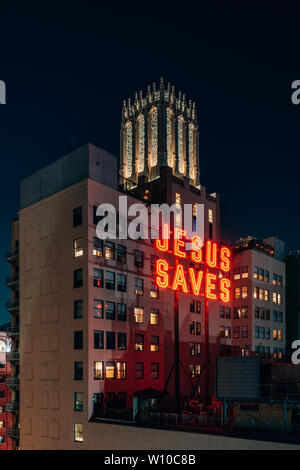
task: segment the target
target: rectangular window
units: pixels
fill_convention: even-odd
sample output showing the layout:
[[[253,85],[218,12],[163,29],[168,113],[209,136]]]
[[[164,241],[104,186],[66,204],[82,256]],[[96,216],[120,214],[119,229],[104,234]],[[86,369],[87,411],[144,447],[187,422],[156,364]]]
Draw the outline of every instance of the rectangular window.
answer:
[[[264,269],[260,268],[259,269],[259,280],[263,281],[264,279]]]
[[[115,303],[110,301],[107,301],[105,304],[106,315],[106,319],[111,320],[115,320]]]
[[[260,327],[260,337],[261,339],[265,339],[265,328],[264,327]]]
[[[137,379],[143,379],[144,377],[144,363],[142,362],[135,362],[134,365],[134,378]]]
[[[278,338],[278,330],[277,329],[273,329],[273,340],[277,340]]]
[[[264,300],[264,289],[263,288],[259,288],[259,300]]]
[[[134,307],[134,312],[135,322],[138,323],[143,323],[144,319],[144,308],[142,307]]]
[[[241,293],[241,291],[239,287],[236,287],[234,290],[234,299],[240,299]]]
[[[118,332],[117,335],[117,349],[120,350],[126,350],[127,348],[127,334],[123,332]]]
[[[265,318],[266,320],[270,320],[270,309],[265,309]]]
[[[107,361],[106,364],[106,373],[105,375],[106,379],[115,379],[115,363],[112,361]]]
[[[225,338],[225,326],[221,325],[219,328],[219,334],[221,338]]]
[[[176,226],[180,226],[181,224],[181,197],[180,193],[176,193],[175,196],[175,224]]]
[[[278,335],[277,336],[278,341],[282,341],[283,339],[283,331],[279,329],[278,331]]]
[[[77,442],[83,442],[84,438],[83,437],[83,424],[79,423],[75,423],[77,424],[74,424],[74,441]]]
[[[278,305],[281,305],[282,303],[282,295],[278,293],[277,294],[277,301]]]
[[[143,279],[137,278],[135,278],[135,288],[134,293],[137,295],[143,295],[144,293],[144,283]]]
[[[81,349],[83,349],[83,331],[81,330],[77,330],[79,331],[74,331],[74,350]]]
[[[103,380],[104,378],[104,362],[102,361],[94,361],[94,380]]]
[[[122,264],[126,263],[126,246],[117,244],[117,262],[124,263]]]
[[[241,270],[242,274],[242,278],[248,278],[248,266],[242,266]]]
[[[233,310],[234,318],[234,319],[238,319],[241,318],[241,311],[240,307],[234,307],[234,312]]]
[[[241,276],[240,275],[240,268],[238,267],[236,268],[234,268],[233,273],[233,279],[235,280],[239,280]]]
[[[278,281],[277,282],[278,286],[282,287],[282,276],[280,275],[278,275]]]
[[[201,335],[201,324],[200,322],[196,322],[196,335]]]
[[[278,315],[277,317],[277,311],[274,310],[273,313],[273,322],[277,322]]]
[[[74,364],[74,380],[83,380],[83,361],[75,361]]]
[[[248,286],[242,286],[242,298],[244,299],[248,297]]]
[[[74,411],[83,411],[83,392],[74,392]]]
[[[273,273],[273,285],[277,285],[277,274]]]
[[[219,314],[220,318],[225,318],[225,308],[224,306],[220,306]]]
[[[81,238],[73,240],[73,253],[74,257],[79,257],[83,255],[83,240],[84,239]]]
[[[197,300],[196,302],[196,306],[195,313],[200,314],[201,312],[201,301]]]
[[[136,267],[143,268],[144,264],[144,255],[143,251],[137,250],[135,248],[134,253],[134,266]]]
[[[115,290],[115,274],[114,272],[106,271],[105,274],[105,285],[106,289],[113,290]]]
[[[259,338],[259,327],[257,326],[255,326],[255,338]]]
[[[152,379],[158,379],[159,377],[159,363],[153,362],[152,362],[150,366],[150,374]]]
[[[240,337],[240,327],[234,327],[233,331],[233,335],[234,339],[239,339]]]
[[[103,255],[103,240],[99,239],[98,237],[94,237],[93,240],[93,255],[98,257],[102,257]]]
[[[264,300],[267,302],[269,302],[270,298],[269,294],[269,290],[265,289],[264,292]]]
[[[254,286],[254,299],[258,299],[259,295],[259,291],[257,286]]]
[[[93,283],[94,287],[96,287],[103,288],[103,270],[101,269],[94,268],[93,271]]]
[[[115,349],[116,343],[115,345],[116,339],[115,340],[116,335],[115,332],[111,332],[107,331],[106,334],[106,349],[109,350],[115,350]]]
[[[268,283],[269,283],[269,272],[270,271],[266,270],[264,272],[264,281]]]
[[[94,330],[94,349],[103,349],[104,347],[104,334],[103,330]]]
[[[190,321],[190,333],[191,335],[195,335],[195,330],[196,332],[195,327],[195,321]]]
[[[150,351],[153,352],[158,352],[159,350],[159,336],[151,336],[150,341]]]
[[[114,243],[107,240],[105,242],[105,258],[107,259],[114,260],[115,258],[115,245]]]
[[[242,306],[241,313],[241,317],[244,318],[248,318],[248,306]]]
[[[265,339],[269,340],[270,338],[270,328],[265,328]]]
[[[94,305],[93,314],[94,318],[98,318],[102,319],[104,318],[103,307],[103,300],[95,299],[94,299]]]
[[[232,338],[231,337],[231,327],[227,326],[226,325],[225,333],[225,337],[228,339]]]
[[[150,296],[152,298],[157,298],[155,299],[159,298],[159,289],[155,282],[152,280],[151,279]]]
[[[253,275],[254,279],[258,279],[258,274],[259,270],[257,266],[254,266],[254,268]]]
[[[200,356],[201,352],[201,344],[199,343],[190,343],[190,355],[193,356]]]
[[[248,338],[248,326],[246,325],[247,326],[242,326],[241,328],[242,338]]]
[[[277,304],[277,293],[273,292],[272,297],[273,303]]]
[[[194,313],[195,311],[195,300],[190,300],[190,313]]]
[[[116,365],[117,379],[126,379],[126,362],[117,362]]]
[[[265,315],[265,310],[266,309],[262,308],[260,310],[260,318],[263,319],[264,319]]]
[[[208,221],[211,223],[213,223],[213,211],[210,209],[208,209]]]
[[[126,304],[122,303],[118,303],[117,308],[117,317],[118,321],[126,321],[127,317],[127,308]]]
[[[151,309],[150,314],[150,324],[153,325],[158,325],[159,323],[159,310],[157,309]]]
[[[81,269],[76,269],[78,270],[74,270],[74,288],[78,288],[83,286],[83,270]]]
[[[118,273],[117,276],[117,291],[122,292],[126,292],[126,276],[127,275]]]
[[[282,314],[282,312],[278,311],[278,322],[281,323],[282,323],[283,319]]]
[[[135,351],[143,351],[144,349],[144,335],[140,334],[135,334]]]
[[[193,364],[189,366],[190,372],[191,377],[193,378],[200,377],[201,368],[200,364]]]
[[[78,226],[82,224],[82,207],[78,207],[78,208],[73,209],[73,227],[74,227]]]
[[[226,319],[230,319],[231,317],[231,308],[229,307],[225,307],[225,317]]]
[[[82,318],[83,316],[83,303],[82,299],[77,299],[79,300],[75,300],[73,306],[74,304],[74,319]]]

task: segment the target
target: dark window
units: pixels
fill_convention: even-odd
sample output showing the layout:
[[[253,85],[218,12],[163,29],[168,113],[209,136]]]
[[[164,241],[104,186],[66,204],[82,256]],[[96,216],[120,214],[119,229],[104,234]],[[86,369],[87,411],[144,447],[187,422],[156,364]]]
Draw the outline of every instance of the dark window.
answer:
[[[213,237],[213,223],[209,222],[209,239],[212,239]]]
[[[138,250],[134,250],[134,266],[142,268],[144,265],[144,253],[142,251]]]
[[[151,378],[156,379],[160,378],[159,377],[159,363],[151,363],[150,374],[151,372]]]
[[[220,318],[225,318],[225,308],[224,306],[220,306],[220,315],[219,313]]]
[[[126,304],[120,303],[118,303],[117,308],[117,319],[120,321],[126,321],[126,316],[127,318],[126,311]]]
[[[106,332],[106,349],[114,350],[115,348],[115,332]]]
[[[83,362],[81,361],[75,361],[74,364],[74,380],[83,380]]]
[[[197,300],[196,303],[195,313],[200,314],[201,312],[201,301]]]
[[[94,317],[102,319],[104,317],[103,308],[103,300],[95,299],[94,300]]]
[[[103,255],[103,240],[99,239],[98,237],[94,237],[93,240],[93,255],[100,257],[104,256]]]
[[[74,270],[74,288],[77,288],[82,287],[83,283],[83,270],[81,269],[76,269],[78,270]]]
[[[79,331],[74,331],[74,349],[82,349],[83,347],[83,331],[81,330],[77,330]]]
[[[122,350],[126,350],[127,348],[127,337],[126,333],[120,332],[118,332],[117,340],[118,342],[117,349]]]
[[[94,349],[103,349],[104,347],[104,332],[101,330],[94,330]]]
[[[94,272],[94,276],[93,285],[96,287],[103,287],[103,270],[95,268],[94,267],[93,274]]]
[[[79,208],[73,209],[73,227],[74,227],[78,226],[82,224],[82,207],[77,207]]]
[[[79,299],[74,301],[74,319],[82,318],[83,316],[83,303],[82,299]]]
[[[193,335],[195,334],[195,323],[194,321],[190,321],[190,334]]]
[[[143,379],[144,377],[144,363],[142,362],[135,362],[134,365],[134,378],[139,379]]]
[[[151,255],[151,271],[154,272],[155,272],[156,266],[156,261],[160,258],[156,255]]]
[[[113,320],[115,320],[115,303],[110,301],[107,301],[105,305],[106,309],[106,319]]]
[[[155,281],[151,280],[150,295],[151,298],[157,298],[155,299],[159,298],[159,288],[156,284]]]
[[[122,263],[126,263],[126,246],[121,245],[117,245],[117,261]]]
[[[114,260],[115,258],[115,245],[114,243],[107,240],[105,242],[105,258],[108,259]]]
[[[106,271],[105,275],[106,277],[106,281],[105,285],[106,289],[115,290],[115,274],[114,272]]]
[[[74,411],[83,411],[83,392],[74,392]]]
[[[119,274],[118,272],[117,277],[117,290],[120,292],[126,292],[126,275],[124,274]]]

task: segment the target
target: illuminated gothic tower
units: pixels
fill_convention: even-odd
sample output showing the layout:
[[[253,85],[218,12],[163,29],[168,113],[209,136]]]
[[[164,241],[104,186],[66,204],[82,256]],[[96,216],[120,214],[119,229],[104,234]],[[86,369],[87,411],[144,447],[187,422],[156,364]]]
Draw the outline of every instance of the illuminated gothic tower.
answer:
[[[124,100],[122,112],[121,137],[121,176],[136,183],[141,176],[148,182],[159,176],[159,168],[165,164],[173,169],[173,174],[179,177],[188,177],[192,185],[199,186],[199,167],[198,130],[195,103],[186,102],[185,95],[180,92],[176,96],[174,87],[169,84],[166,89],[162,80],[158,90],[153,82],[152,91],[148,84],[147,94],[144,98],[141,91],[136,93],[133,106],[129,98],[127,104]]]

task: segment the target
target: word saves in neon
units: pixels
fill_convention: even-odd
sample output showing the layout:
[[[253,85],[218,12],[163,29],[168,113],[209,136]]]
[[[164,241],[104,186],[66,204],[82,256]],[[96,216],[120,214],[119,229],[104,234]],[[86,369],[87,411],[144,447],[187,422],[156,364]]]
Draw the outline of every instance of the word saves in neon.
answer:
[[[156,247],[159,251],[173,254],[177,257],[177,261],[175,267],[170,266],[166,259],[160,258],[156,260],[156,283],[159,288],[170,288],[174,290],[180,290],[185,293],[192,292],[195,296],[204,295],[210,300],[220,300],[226,303],[230,301],[230,279],[220,276],[210,271],[214,268],[225,273],[230,272],[230,250],[224,246],[219,249],[217,244],[208,240],[203,248],[202,240],[196,235],[191,238],[191,250],[189,254],[185,249],[185,231],[180,229],[174,229],[174,238],[171,243],[167,236],[161,240],[156,240]],[[195,270],[191,265],[186,271],[182,263],[178,262],[178,258],[187,259],[191,259],[194,263],[202,264],[204,268]],[[171,272],[174,272],[172,282],[170,282]],[[213,268],[209,271],[204,269],[205,265],[209,268]],[[205,259],[203,259],[203,252],[205,252]],[[189,280],[190,290],[188,287]]]

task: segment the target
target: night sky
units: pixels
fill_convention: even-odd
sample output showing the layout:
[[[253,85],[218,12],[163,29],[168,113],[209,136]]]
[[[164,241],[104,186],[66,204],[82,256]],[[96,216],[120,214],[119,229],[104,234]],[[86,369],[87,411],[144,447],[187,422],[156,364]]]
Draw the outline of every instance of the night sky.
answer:
[[[264,237],[276,235],[286,242],[287,251],[300,248],[299,194],[300,166],[299,159],[300,107],[291,103],[291,83],[300,78],[300,14],[294,7],[264,3],[264,8],[253,2],[206,2],[210,6],[196,6],[199,2],[185,1],[176,6],[175,2],[69,2],[51,3],[49,10],[42,1],[35,9],[26,2],[7,11],[1,3],[0,20],[0,79],[7,83],[7,104],[0,106],[1,210],[0,321],[9,320],[4,305],[10,296],[3,279],[9,274],[9,265],[4,258],[5,251],[10,248],[10,220],[17,215],[19,204],[19,186],[20,180],[67,153],[72,143],[80,145],[90,142],[118,155],[121,108],[123,100],[154,81],[158,83],[161,76],[196,102],[199,126],[201,183],[211,192],[220,192],[223,239],[230,241],[249,235]]]

